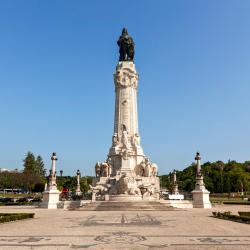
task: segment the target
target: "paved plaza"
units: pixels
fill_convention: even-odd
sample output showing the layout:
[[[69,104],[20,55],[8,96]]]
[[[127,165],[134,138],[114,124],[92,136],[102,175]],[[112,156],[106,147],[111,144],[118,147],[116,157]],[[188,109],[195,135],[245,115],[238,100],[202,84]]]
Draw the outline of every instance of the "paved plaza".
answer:
[[[35,212],[35,218],[26,220],[0,224],[0,249],[228,249],[250,249],[250,225],[218,219],[211,217],[212,211],[231,211],[236,214],[239,211],[249,211],[249,206],[233,206],[219,205],[211,209],[180,209],[172,211],[76,211],[39,209],[35,208],[1,207],[0,212]]]

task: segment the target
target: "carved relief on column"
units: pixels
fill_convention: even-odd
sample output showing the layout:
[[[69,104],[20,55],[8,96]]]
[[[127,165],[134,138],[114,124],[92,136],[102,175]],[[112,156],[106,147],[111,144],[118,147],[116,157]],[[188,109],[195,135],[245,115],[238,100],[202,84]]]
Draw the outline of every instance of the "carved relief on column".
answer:
[[[114,75],[114,80],[115,86],[122,87],[128,87],[133,86],[131,87],[137,88],[138,82],[138,75],[135,70],[134,64],[132,63],[119,63],[117,67],[116,73]]]

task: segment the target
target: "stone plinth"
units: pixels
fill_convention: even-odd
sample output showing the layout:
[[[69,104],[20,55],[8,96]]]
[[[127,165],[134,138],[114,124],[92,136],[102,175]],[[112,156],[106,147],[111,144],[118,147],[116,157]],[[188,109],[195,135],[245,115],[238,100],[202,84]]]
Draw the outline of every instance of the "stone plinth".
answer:
[[[56,190],[52,190],[44,191],[43,194],[43,201],[40,206],[42,208],[53,209],[57,209],[57,205],[59,201],[60,190],[59,192],[56,188]]]
[[[193,207],[196,208],[209,208],[213,207],[211,205],[210,199],[209,201],[209,196],[210,192],[206,190],[194,190],[193,192],[192,190],[193,200]]]
[[[193,198],[193,207],[196,208],[212,208],[211,203],[209,199],[209,196],[210,192],[206,189],[203,181],[203,177],[200,172],[200,174],[196,177],[196,184],[195,188],[192,192]]]

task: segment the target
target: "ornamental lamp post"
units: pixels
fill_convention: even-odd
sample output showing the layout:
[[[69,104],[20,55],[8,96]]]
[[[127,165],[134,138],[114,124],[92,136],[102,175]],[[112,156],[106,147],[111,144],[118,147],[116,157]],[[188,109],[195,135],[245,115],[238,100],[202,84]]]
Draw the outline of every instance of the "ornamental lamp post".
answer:
[[[76,196],[80,196],[82,193],[80,187],[80,178],[81,174],[79,168],[76,173],[77,181],[76,192]]]

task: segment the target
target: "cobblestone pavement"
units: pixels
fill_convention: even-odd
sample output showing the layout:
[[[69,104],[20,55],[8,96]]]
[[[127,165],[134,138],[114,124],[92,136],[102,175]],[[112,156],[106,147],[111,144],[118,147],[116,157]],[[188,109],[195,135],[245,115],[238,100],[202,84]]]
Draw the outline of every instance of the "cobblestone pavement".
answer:
[[[250,225],[218,219],[211,216],[213,211],[231,211],[235,213],[238,211],[250,211],[250,206],[225,206],[221,205],[210,209],[186,209],[175,211],[78,211],[50,210],[34,208],[1,207],[0,212],[35,212],[35,218],[26,220],[0,224],[0,249],[61,249],[169,249],[224,249],[228,250],[241,249],[250,249]]]

